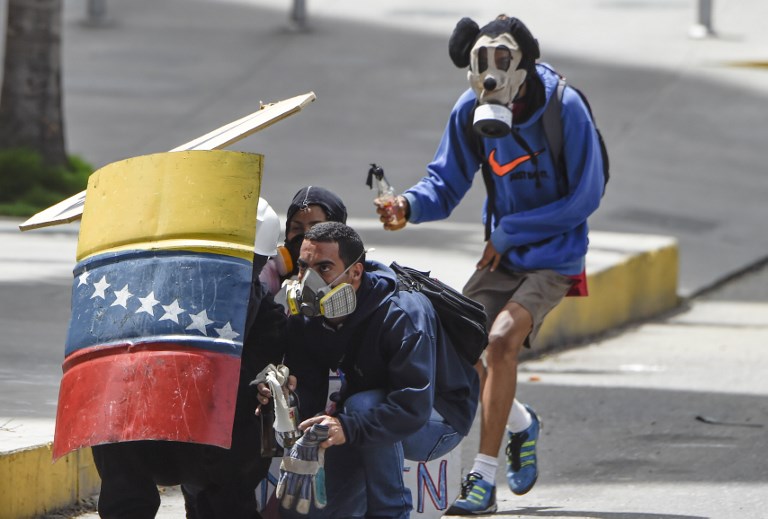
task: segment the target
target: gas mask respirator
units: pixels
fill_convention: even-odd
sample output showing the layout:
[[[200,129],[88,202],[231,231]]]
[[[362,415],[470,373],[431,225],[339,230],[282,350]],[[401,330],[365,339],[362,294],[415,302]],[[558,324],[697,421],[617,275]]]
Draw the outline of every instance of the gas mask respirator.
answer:
[[[284,245],[277,246],[276,253],[273,257],[277,267],[278,274],[282,277],[292,276],[298,274],[298,267],[297,262],[301,245],[305,235],[300,234],[284,242]]]
[[[292,315],[303,315],[309,317],[317,317],[321,316],[331,319],[345,316],[351,314],[356,309],[356,295],[353,286],[347,283],[342,283],[333,287],[335,282],[347,272],[351,266],[330,283],[326,284],[320,275],[312,269],[307,269],[300,280],[286,280],[280,292],[284,293],[285,301],[284,305]]]
[[[497,36],[482,35],[470,50],[470,67],[468,73],[468,80],[479,101],[474,113],[473,130],[484,137],[497,138],[510,134],[512,126],[512,113],[511,106],[526,78],[527,70],[518,68],[522,59],[522,53],[517,43],[510,34],[505,33]]]

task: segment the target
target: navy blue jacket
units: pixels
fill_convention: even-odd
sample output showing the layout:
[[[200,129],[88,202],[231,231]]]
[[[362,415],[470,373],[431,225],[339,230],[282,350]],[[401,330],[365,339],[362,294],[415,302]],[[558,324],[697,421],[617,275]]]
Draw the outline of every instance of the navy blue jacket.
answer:
[[[336,329],[328,326],[323,318],[290,317],[288,325],[289,344],[286,352],[286,363],[298,380],[298,395],[303,419],[323,412],[328,391],[328,372],[341,366],[346,376],[342,398],[365,390],[382,389],[387,393],[385,402],[362,413],[337,414],[350,445],[367,445],[400,441],[416,432],[425,424],[434,407],[460,435],[468,435],[478,406],[479,381],[474,367],[460,357],[444,336],[430,302],[423,294],[399,290],[395,274],[391,269],[377,262],[366,262],[361,284],[357,291],[357,309]]]

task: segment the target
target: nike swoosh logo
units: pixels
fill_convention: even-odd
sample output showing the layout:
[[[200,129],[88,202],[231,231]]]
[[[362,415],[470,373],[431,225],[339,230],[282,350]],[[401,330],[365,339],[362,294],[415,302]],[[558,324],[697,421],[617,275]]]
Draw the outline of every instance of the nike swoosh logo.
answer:
[[[501,177],[507,174],[513,170],[519,165],[524,163],[532,158],[532,156],[527,154],[517,158],[503,165],[498,163],[495,157],[496,149],[493,149],[488,157],[489,163],[494,174]],[[534,156],[539,155],[542,151],[534,152]]]

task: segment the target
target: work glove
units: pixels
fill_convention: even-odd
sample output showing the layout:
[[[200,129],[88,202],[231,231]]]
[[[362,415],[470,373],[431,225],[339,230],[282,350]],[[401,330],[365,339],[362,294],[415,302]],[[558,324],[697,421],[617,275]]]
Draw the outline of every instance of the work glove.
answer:
[[[280,475],[276,489],[276,495],[281,507],[287,510],[294,510],[297,514],[308,515],[313,501],[316,508],[325,508],[327,501],[325,486],[324,459],[324,450],[318,446],[328,438],[329,434],[328,425],[314,424],[291,448],[283,457],[280,468]]]

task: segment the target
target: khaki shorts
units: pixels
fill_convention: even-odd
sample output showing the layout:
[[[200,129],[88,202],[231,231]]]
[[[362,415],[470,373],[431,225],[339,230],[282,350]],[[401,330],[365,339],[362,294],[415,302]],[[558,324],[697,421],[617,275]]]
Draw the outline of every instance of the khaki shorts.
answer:
[[[509,302],[517,302],[531,314],[533,324],[532,329],[525,341],[525,346],[530,347],[533,343],[546,315],[560,302],[571,287],[573,282],[572,278],[550,270],[539,270],[522,272],[508,270],[500,266],[493,273],[487,268],[475,272],[463,288],[463,294],[485,305],[489,329],[502,308]]]

